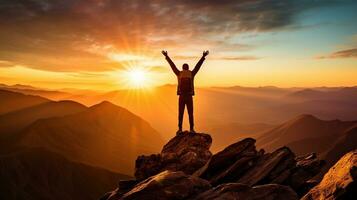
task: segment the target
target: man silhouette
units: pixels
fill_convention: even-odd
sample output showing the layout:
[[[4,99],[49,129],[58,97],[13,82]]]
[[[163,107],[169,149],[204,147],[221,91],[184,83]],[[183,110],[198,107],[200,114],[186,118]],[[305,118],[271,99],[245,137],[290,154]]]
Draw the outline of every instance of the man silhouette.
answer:
[[[165,57],[173,71],[177,77],[178,81],[177,91],[177,95],[179,95],[179,104],[178,108],[179,112],[178,119],[178,129],[177,133],[181,133],[182,131],[182,124],[185,106],[187,107],[188,115],[189,115],[190,131],[195,133],[194,127],[193,106],[193,96],[195,95],[194,88],[194,78],[197,73],[202,65],[205,59],[205,58],[209,53],[209,51],[204,51],[202,56],[201,58],[192,71],[190,69],[189,71],[189,66],[187,63],[183,64],[182,69],[182,71],[178,70],[176,66],[173,62],[168,55],[167,51],[162,51],[162,53]]]

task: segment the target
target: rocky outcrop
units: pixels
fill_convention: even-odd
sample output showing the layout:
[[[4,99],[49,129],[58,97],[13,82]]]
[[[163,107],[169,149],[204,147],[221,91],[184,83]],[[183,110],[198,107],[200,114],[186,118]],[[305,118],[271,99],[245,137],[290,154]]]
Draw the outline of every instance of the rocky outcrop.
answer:
[[[259,157],[254,166],[247,171],[242,177],[237,180],[237,182],[243,183],[251,186],[254,185],[266,183],[282,183],[288,178],[289,174],[289,169],[295,165],[294,155],[288,147],[284,147],[277,150],[272,153],[268,153],[263,155]]]
[[[136,162],[135,174],[136,180],[128,181],[120,181],[119,186],[115,191],[108,193],[101,199],[105,200],[134,199],[222,199],[240,199],[244,200],[267,199],[296,199],[304,194],[317,183],[309,180],[318,173],[322,166],[323,161],[319,160],[315,154],[310,154],[300,157],[295,157],[295,154],[287,147],[280,148],[271,153],[267,153],[263,150],[257,150],[255,144],[255,140],[251,138],[247,138],[231,145],[216,154],[212,156],[209,150],[212,140],[209,135],[201,133],[195,133],[183,132],[172,139],[164,146],[160,154],[155,154],[147,156],[139,156]]]
[[[228,200],[235,200],[239,199],[248,200],[296,200],[299,198],[294,191],[290,187],[274,184],[263,185],[259,186],[251,187],[247,185],[239,183],[230,183],[226,184],[223,184],[209,190],[201,194],[194,198],[194,200],[217,200],[221,199]]]
[[[299,195],[303,195],[304,194],[318,183],[314,180],[311,180],[311,178],[318,174],[325,164],[325,161],[318,159],[317,155],[315,153],[311,153],[304,156],[302,156],[295,158],[296,162],[296,166],[292,169],[291,170],[291,174],[288,180],[287,179],[287,184],[291,186]]]
[[[182,172],[164,171],[143,181],[139,183],[133,188],[129,191],[123,195],[119,194],[115,191],[107,197],[108,200],[130,200],[134,199],[149,200],[153,199],[158,200],[167,200],[174,199],[179,200],[184,199],[188,199],[192,198],[198,194],[203,192],[211,188],[211,186],[208,181],[200,178],[188,175]]]
[[[357,150],[348,153],[341,158],[324,176],[321,182],[316,186],[309,191],[301,200],[318,200],[322,199],[331,200],[344,199],[348,200],[356,199],[357,195]]]
[[[231,145],[214,155],[212,157],[208,163],[202,168],[195,173],[195,175],[208,180],[215,185],[219,183],[226,182],[233,180],[243,172],[244,168],[248,168],[253,165],[253,161],[257,158],[258,154],[255,147],[255,140],[251,138],[248,138]]]
[[[294,153],[287,147],[283,147],[271,153],[265,153],[263,150],[257,151],[255,145],[255,140],[251,138],[248,138],[231,145],[214,155],[212,157],[208,163],[193,175],[209,180],[212,185],[218,185],[224,183],[236,182],[245,184],[250,186],[273,183],[286,185],[290,186],[301,195],[309,188],[312,186],[310,180],[313,177],[319,172],[324,162],[318,159],[314,153],[300,157],[295,157]]]
[[[135,175],[136,179],[141,180],[166,170],[175,171],[182,171],[188,174],[192,174],[198,169],[205,165],[212,155],[209,149],[212,143],[212,139],[210,135],[201,133],[182,132],[170,140],[163,148],[160,154],[155,154],[148,156],[139,156],[136,161],[135,168]]]

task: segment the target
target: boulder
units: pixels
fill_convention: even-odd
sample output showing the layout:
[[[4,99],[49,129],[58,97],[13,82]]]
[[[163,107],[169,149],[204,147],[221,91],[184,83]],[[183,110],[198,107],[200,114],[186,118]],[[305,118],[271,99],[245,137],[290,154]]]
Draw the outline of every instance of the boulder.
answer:
[[[290,187],[276,184],[270,184],[251,187],[247,185],[238,183],[230,183],[226,184],[223,184],[209,190],[200,194],[193,199],[196,200],[238,200],[236,199],[243,200],[296,200],[299,198],[294,191]]]
[[[304,156],[302,156],[295,158],[296,162],[296,166],[291,170],[291,174],[287,182],[288,186],[289,185],[296,191],[301,195],[304,194],[314,186],[315,186],[316,182],[310,179],[317,175],[325,164],[325,161],[318,159],[315,153],[311,153]]]
[[[164,171],[143,181],[139,183],[132,189],[128,192],[122,195],[115,198],[108,198],[108,200],[130,200],[134,199],[147,200],[153,200],[151,199],[160,200],[169,200],[173,199],[177,200],[184,199],[189,199],[211,188],[209,182],[203,179],[186,174],[180,171],[175,172],[171,171]]]
[[[329,200],[345,199],[347,200],[351,199],[356,199],[357,195],[357,186],[356,182],[357,178],[357,149],[344,155],[324,176],[321,182],[316,186],[309,191],[301,200],[318,200],[322,199]]]
[[[103,195],[100,199],[101,200],[113,200],[118,199],[124,194],[132,189],[138,182],[139,181],[133,180],[120,180],[118,184],[118,188],[113,191],[107,193]]]
[[[135,175],[136,179],[141,180],[166,170],[175,171],[182,171],[187,174],[191,174],[200,168],[205,165],[212,155],[209,149],[212,143],[212,139],[210,135],[201,133],[193,133],[185,131],[177,135],[168,142],[163,148],[160,154],[155,154],[148,156],[139,156],[136,161],[135,168]]]
[[[195,175],[208,180],[215,185],[219,183],[228,182],[238,177],[248,168],[253,165],[253,161],[257,158],[259,154],[256,150],[255,144],[255,140],[251,138],[248,138],[241,141],[235,143],[229,146],[223,150],[212,156],[208,163],[194,174]]]
[[[271,153],[268,153],[263,155],[256,161],[255,165],[245,172],[243,176],[236,181],[251,186],[258,184],[263,184],[275,182],[276,183],[284,182],[286,178],[290,175],[289,169],[295,165],[295,159],[294,161],[295,156],[293,152],[287,147],[283,147]]]

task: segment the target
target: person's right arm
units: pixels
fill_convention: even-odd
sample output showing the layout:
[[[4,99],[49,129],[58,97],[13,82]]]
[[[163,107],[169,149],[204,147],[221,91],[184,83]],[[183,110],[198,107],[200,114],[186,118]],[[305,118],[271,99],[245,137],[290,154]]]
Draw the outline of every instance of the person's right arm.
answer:
[[[171,68],[176,75],[179,75],[179,71],[176,66],[173,62],[168,55],[167,51],[162,51],[162,53],[165,57]]]

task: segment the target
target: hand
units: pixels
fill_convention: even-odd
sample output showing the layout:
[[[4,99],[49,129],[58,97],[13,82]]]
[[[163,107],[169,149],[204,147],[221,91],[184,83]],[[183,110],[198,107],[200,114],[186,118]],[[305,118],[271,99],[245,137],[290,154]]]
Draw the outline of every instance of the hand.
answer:
[[[203,51],[203,57],[206,57],[209,53],[209,51],[207,50],[205,51]]]
[[[164,50],[163,49],[162,53],[165,57],[168,56],[168,52]]]

